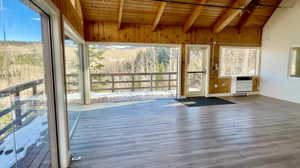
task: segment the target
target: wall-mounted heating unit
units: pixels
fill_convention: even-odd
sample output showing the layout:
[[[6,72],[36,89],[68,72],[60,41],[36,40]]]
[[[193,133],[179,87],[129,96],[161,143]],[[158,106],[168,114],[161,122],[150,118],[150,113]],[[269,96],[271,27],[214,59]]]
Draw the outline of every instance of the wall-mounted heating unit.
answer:
[[[253,78],[249,76],[243,76],[239,77],[233,77],[232,80],[231,89],[231,93],[234,95],[247,95],[253,91]]]

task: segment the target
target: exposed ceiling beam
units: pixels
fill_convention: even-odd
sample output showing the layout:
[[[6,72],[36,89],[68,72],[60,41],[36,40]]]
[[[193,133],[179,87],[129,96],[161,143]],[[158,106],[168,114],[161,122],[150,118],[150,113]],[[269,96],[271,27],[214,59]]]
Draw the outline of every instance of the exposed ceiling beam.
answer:
[[[235,19],[235,17],[239,15],[242,11],[243,10],[235,9],[227,9],[223,15],[219,18],[213,27],[213,33],[218,33],[220,32]],[[235,0],[235,1],[232,6],[235,7],[242,7],[242,8],[247,6],[251,1],[252,0]]]
[[[205,6],[195,6],[193,10],[189,17],[185,23],[184,28],[184,32],[188,32],[188,31],[192,26],[196,20],[199,16],[202,11],[203,11],[204,7]],[[204,4],[208,1],[206,0],[198,0],[197,3],[198,4]]]
[[[118,29],[121,29],[122,19],[123,15],[123,11],[124,3],[125,0],[119,0],[119,6],[118,21]]]
[[[152,25],[152,31],[155,31],[161,19],[166,7],[167,3],[168,2],[161,2],[157,13],[155,17],[154,21]]]
[[[249,19],[253,14],[253,13],[257,6],[258,8],[260,1],[261,0],[252,0],[251,3],[248,4],[245,11],[244,12],[241,18],[240,19],[240,20],[237,27],[239,28],[240,31],[247,23]]]

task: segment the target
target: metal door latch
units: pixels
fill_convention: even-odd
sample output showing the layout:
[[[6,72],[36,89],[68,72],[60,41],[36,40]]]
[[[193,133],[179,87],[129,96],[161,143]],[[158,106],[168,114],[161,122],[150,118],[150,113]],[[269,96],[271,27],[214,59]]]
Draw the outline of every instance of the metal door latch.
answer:
[[[82,157],[80,154],[76,153],[72,153],[71,156],[71,161],[79,161],[83,158]]]

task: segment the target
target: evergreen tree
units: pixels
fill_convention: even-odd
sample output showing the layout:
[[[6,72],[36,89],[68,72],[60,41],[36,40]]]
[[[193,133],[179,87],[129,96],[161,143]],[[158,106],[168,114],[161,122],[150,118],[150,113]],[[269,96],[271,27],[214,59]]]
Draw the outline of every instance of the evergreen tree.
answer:
[[[89,62],[90,62],[91,73],[96,73],[98,72],[104,67],[103,62],[104,58],[103,53],[106,51],[99,49],[98,49],[95,47],[90,47],[89,50],[89,60],[90,58]]]

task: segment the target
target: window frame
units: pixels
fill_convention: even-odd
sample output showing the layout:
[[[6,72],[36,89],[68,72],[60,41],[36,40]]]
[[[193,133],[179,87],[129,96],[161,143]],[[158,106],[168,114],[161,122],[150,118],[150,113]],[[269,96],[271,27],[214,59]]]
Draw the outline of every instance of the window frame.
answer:
[[[255,46],[231,46],[221,45],[223,46],[219,46],[219,57],[218,61],[219,59],[218,70],[218,77],[221,78],[228,78],[244,76],[245,75],[221,75],[222,65],[221,67],[222,53],[222,49],[225,48],[243,49],[257,49],[257,55],[256,62],[255,75],[251,75],[251,77],[258,77],[260,73],[260,69],[261,55],[261,47]]]
[[[177,61],[177,84],[176,93],[176,97],[179,98],[181,97],[182,89],[181,91],[182,68],[181,62],[182,62],[183,57],[182,55],[184,51],[183,47],[184,49],[183,44],[165,43],[147,43],[129,42],[100,42],[90,41],[86,41],[85,43],[86,45],[85,50],[85,54],[89,67],[89,55],[88,51],[89,45],[136,45],[143,46],[162,47],[175,47],[179,49],[179,51]],[[89,94],[89,99],[91,99],[91,97]],[[90,90],[89,93],[90,95]]]
[[[204,96],[207,97],[208,97],[209,93],[209,81],[210,73],[211,55],[211,49],[212,49],[211,45],[205,44],[186,44],[185,49],[187,51],[185,51],[187,59],[191,59],[189,57],[188,48],[191,47],[195,46],[200,47],[206,47],[207,52],[207,56],[205,58],[205,74],[204,91]],[[186,67],[185,74],[186,77],[185,86],[187,86],[185,91],[187,94],[188,97],[193,97],[193,95],[188,95],[189,94],[188,89],[188,65]],[[187,60],[187,65],[188,63],[188,61]]]
[[[287,72],[288,78],[295,79],[300,79],[300,75],[298,78],[296,75],[291,75],[292,60],[293,54],[293,48],[300,48],[300,44],[296,45],[291,45],[289,48],[289,53],[288,66],[288,70]]]
[[[49,147],[50,163],[52,167],[61,167],[61,159],[59,156],[60,151],[59,146],[59,133],[58,129],[57,116],[59,109],[57,105],[57,95],[58,91],[56,83],[55,83],[57,75],[57,70],[54,65],[54,63],[57,57],[59,58],[61,53],[60,48],[61,43],[57,42],[60,37],[60,29],[59,25],[60,21],[60,12],[53,3],[49,0],[20,0],[27,6],[36,12],[40,13],[41,19],[41,29],[42,38],[41,42],[47,46],[43,49],[43,64],[46,71],[44,72],[45,76],[44,81],[45,85],[45,92],[47,96],[47,107],[48,111],[47,113],[48,121]]]
[[[79,77],[78,75],[79,82],[78,91],[80,95],[80,104],[84,104],[84,99],[85,99],[84,95],[83,78],[83,66],[82,62],[83,56],[83,43],[79,41],[74,38],[73,37],[71,33],[70,35],[68,31],[65,31],[64,34],[64,43],[66,39],[65,36],[66,36],[78,46],[78,59],[79,67],[78,71]],[[67,85],[68,87],[67,81],[68,80],[65,80],[66,94],[65,92],[66,96],[68,94]],[[66,65],[66,51],[64,51],[64,59]],[[65,64],[65,77],[67,74],[67,68]],[[64,44],[64,48],[66,48],[66,44]]]
[[[60,11],[56,6],[51,0],[23,0],[28,3],[32,2],[33,3],[48,14],[50,18],[50,29],[52,57],[53,61],[49,62],[49,66],[51,66],[53,71],[52,74],[54,79],[53,83],[54,87],[53,86],[54,91],[51,92],[52,98],[51,102],[55,105],[54,109],[55,113],[51,115],[51,127],[50,144],[51,148],[50,152],[51,156],[52,167],[67,167],[70,162],[70,154],[68,148],[67,125],[67,121],[66,114],[67,116],[66,103],[65,91],[64,78],[64,67],[63,56],[64,52],[63,49],[64,45],[62,40],[63,40],[63,16]]]
[[[88,55],[85,55],[85,51],[84,50],[86,43],[79,33],[78,33],[72,25],[67,19],[67,18],[63,16],[62,18],[63,24],[63,31],[64,37],[63,35],[63,40],[65,40],[65,35],[66,35],[72,40],[78,44],[79,48],[79,65],[80,63],[79,72],[79,90],[81,99],[80,102],[82,104],[88,104],[87,98],[86,94],[87,90],[85,82],[87,74],[86,76],[85,68],[86,70],[85,63],[86,62],[85,58]],[[65,60],[65,51],[63,51],[64,58]],[[65,82],[65,86],[67,89],[67,85]],[[66,72],[66,67],[63,68]],[[67,94],[67,90],[65,90],[66,92],[66,96]],[[64,67],[65,65],[65,63],[64,61]]]

